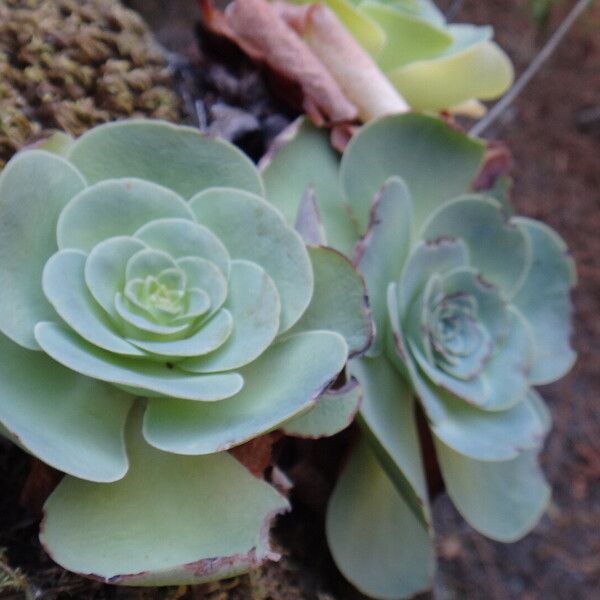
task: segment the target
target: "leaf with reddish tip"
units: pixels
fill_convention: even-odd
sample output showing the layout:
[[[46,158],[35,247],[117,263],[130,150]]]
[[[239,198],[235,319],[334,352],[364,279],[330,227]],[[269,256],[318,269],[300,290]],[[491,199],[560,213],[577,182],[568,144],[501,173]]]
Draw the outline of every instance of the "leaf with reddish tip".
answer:
[[[255,478],[227,452],[197,458],[160,452],[148,445],[140,434],[141,416],[138,411],[129,422],[128,445],[132,467],[125,478],[115,483],[98,485],[67,476],[46,502],[40,538],[51,557],[65,568],[106,582],[130,585],[192,584],[238,575],[274,556],[268,544],[268,532],[273,516],[288,509],[288,502],[265,482]]]

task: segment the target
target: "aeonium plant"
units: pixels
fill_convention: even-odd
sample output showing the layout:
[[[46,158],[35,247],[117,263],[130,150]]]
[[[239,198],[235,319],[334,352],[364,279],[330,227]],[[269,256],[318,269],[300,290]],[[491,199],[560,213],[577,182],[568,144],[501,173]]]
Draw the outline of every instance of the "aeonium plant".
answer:
[[[541,222],[514,215],[499,193],[475,193],[470,189],[484,158],[484,143],[454,130],[438,119],[416,115],[384,117],[363,127],[349,144],[340,162],[323,135],[308,123],[301,124],[288,140],[263,166],[268,198],[289,217],[307,201],[299,201],[305,188],[312,190],[313,220],[321,225],[328,243],[352,258],[365,278],[376,325],[376,338],[367,356],[351,359],[349,369],[362,385],[364,396],[358,417],[362,434],[339,478],[327,510],[327,536],[334,559],[344,575],[365,594],[378,599],[407,598],[429,587],[435,564],[426,466],[436,465],[423,452],[432,445],[449,496],[463,517],[485,536],[509,543],[530,532],[542,515],[551,493],[536,460],[551,421],[543,401],[533,386],[552,382],[568,372],[575,358],[569,344],[571,314],[570,291],[575,281],[574,265],[560,236]]]
[[[372,334],[363,281],[350,262],[335,250],[318,245],[307,247],[301,237],[265,199],[261,177],[250,161],[230,144],[205,138],[193,129],[155,121],[129,121],[98,126],[75,141],[63,136],[50,139],[43,148],[20,151],[0,174],[0,284],[3,290],[0,318],[0,424],[2,433],[33,455],[66,474],[45,504],[41,540],[50,555],[67,569],[116,584],[147,585],[200,582],[241,573],[273,556],[267,534],[273,516],[289,508],[287,500],[264,480],[252,474],[227,451],[276,428],[317,438],[346,426],[360,399],[355,384],[333,392],[326,391],[352,354],[364,351]]]
[[[411,107],[420,110],[434,111],[447,110],[480,116],[486,109],[477,101],[493,99],[503,94],[512,83],[514,73],[510,59],[494,41],[492,27],[467,24],[449,24],[442,13],[431,0],[324,0],[360,44],[371,56],[392,84]],[[310,39],[314,34],[309,25],[303,33],[309,45],[314,44],[318,50],[319,41]],[[301,4],[312,3],[312,0],[291,0]]]

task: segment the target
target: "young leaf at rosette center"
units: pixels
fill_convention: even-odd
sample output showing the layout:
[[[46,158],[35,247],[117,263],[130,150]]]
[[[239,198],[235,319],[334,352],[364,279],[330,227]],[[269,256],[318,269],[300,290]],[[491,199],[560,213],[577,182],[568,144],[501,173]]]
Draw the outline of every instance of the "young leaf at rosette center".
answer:
[[[69,200],[85,187],[85,180],[67,161],[53,154],[41,151],[28,151],[14,157],[0,174],[0,285],[3,297],[3,309],[0,313],[0,330],[20,345],[30,349],[40,349],[32,332],[37,321],[55,318],[55,314],[45,297],[40,283],[45,262],[56,251],[55,226],[62,210]]]
[[[427,530],[408,507],[378,462],[366,443],[363,439],[353,453],[339,479],[328,506],[326,520],[327,539],[335,562],[346,578],[365,594],[379,600],[396,600],[409,597],[427,590],[431,585],[435,564],[433,543]]]
[[[308,252],[312,263],[314,276],[314,293],[308,308],[291,332],[309,331],[321,329],[335,331],[344,337],[348,345],[350,356],[362,354],[369,346],[373,338],[374,331],[363,278],[347,258],[332,248],[324,247],[309,247]]]
[[[550,497],[550,490],[538,464],[538,450],[525,450],[512,460],[497,462],[485,462],[472,459],[454,451],[434,436],[434,440],[438,459],[447,490],[456,507],[470,525],[486,536],[502,542],[513,542],[527,534],[537,523],[541,517]]]
[[[318,400],[316,405],[305,413],[285,423],[282,428],[286,435],[303,438],[314,439],[331,436],[341,431],[350,425],[359,407],[362,397],[362,390],[356,379],[352,378],[341,388],[327,390]]]
[[[119,482],[99,485],[67,476],[46,502],[40,538],[51,557],[62,566],[72,571],[122,585],[153,585],[192,584],[238,575],[275,556],[269,548],[268,530],[274,516],[288,509],[288,502],[265,482],[255,478],[227,452],[197,458],[160,452],[148,445],[140,434],[141,420],[138,413],[131,418],[128,429],[128,444],[131,466],[127,476]]]

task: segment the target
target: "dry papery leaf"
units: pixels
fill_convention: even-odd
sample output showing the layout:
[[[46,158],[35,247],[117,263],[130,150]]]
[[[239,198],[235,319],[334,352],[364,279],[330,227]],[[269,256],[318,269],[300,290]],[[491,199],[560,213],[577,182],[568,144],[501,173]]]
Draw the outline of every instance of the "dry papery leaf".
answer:
[[[324,65],[294,31],[280,16],[274,6],[265,0],[236,0],[228,5],[224,12],[218,11],[211,0],[199,0],[203,15],[205,25],[208,29],[229,39],[235,43],[254,60],[265,65],[279,76],[300,86],[302,94],[302,108],[317,125],[332,124],[354,121],[358,115],[357,107],[348,100],[338,84]]]

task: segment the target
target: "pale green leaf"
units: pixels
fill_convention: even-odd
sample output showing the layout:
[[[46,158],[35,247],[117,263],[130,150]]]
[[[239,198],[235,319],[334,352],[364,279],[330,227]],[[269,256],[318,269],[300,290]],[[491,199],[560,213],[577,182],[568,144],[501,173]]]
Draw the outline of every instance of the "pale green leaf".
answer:
[[[346,257],[331,248],[323,247],[309,247],[308,251],[312,262],[315,281],[314,293],[310,304],[303,316],[293,329],[293,332],[319,329],[335,331],[344,337],[349,347],[350,356],[362,353],[367,349],[373,337],[373,326],[368,305],[365,286],[362,278]]]
[[[298,320],[309,304],[313,291],[313,276],[309,257],[303,242],[299,235],[285,222],[281,214],[264,200],[256,196],[239,190],[215,188],[204,192],[191,199],[190,205],[199,222],[210,228],[224,243],[232,258],[251,261],[262,267],[273,280],[278,291],[281,301],[280,332],[286,331]]]
[[[264,352],[273,341],[278,331],[281,306],[278,293],[273,281],[261,267],[247,261],[233,260],[231,264],[231,271],[228,296],[224,306],[232,316],[232,333],[220,347],[209,354],[188,359],[179,365],[183,370],[199,373],[205,373],[235,369],[247,364],[254,360]]]
[[[243,387],[243,378],[236,373],[201,375],[192,375],[179,370],[171,365],[139,360],[122,356],[116,356],[90,344],[62,326],[48,322],[37,323],[35,330],[36,339],[45,352],[62,364],[84,375],[129,388],[144,390],[149,394],[202,401],[211,401],[231,397]],[[160,400],[160,402],[174,402],[171,400]]]
[[[58,248],[74,248],[88,252],[98,243],[112,237],[133,235],[141,226],[153,220],[168,217],[195,220],[186,202],[171,190],[147,181],[129,178],[102,182],[87,188],[71,200],[61,213],[57,227]]]
[[[239,371],[244,380],[244,387],[237,395],[222,402],[212,403],[195,403],[180,401],[150,400],[144,422],[144,434],[149,443],[163,450],[183,454],[208,454],[230,448],[271,430],[310,407],[341,370],[347,358],[347,345],[342,337],[332,332],[317,331],[296,334],[274,344],[254,362]]]
[[[435,563],[435,555],[432,541],[427,530],[408,507],[363,440],[359,447],[355,450],[340,476],[329,503],[326,519],[326,530],[329,547],[337,566],[347,579],[362,592],[377,600],[396,600],[410,597],[431,587]]]
[[[275,557],[269,548],[268,531],[273,516],[288,509],[288,502],[265,482],[255,478],[227,452],[204,457],[189,457],[160,452],[146,444],[139,433],[139,419],[131,419],[127,447],[131,458],[131,467],[126,477],[119,482],[99,485],[68,477],[64,479],[46,502],[41,541],[52,558],[67,569],[115,584],[128,585],[165,585],[198,583],[237,575],[257,566],[264,560]]]
[[[484,146],[482,142],[468,138],[440,120],[432,117],[410,114],[383,117],[363,126],[347,147],[341,162],[341,181],[346,196],[359,223],[361,235],[366,231],[373,197],[387,179],[394,176],[401,177],[407,185],[413,201],[414,213],[413,231],[418,231],[429,214],[444,202],[469,190],[483,160]]]
[[[540,519],[550,499],[550,489],[538,465],[538,450],[524,450],[515,459],[499,462],[485,462],[474,460],[456,452],[434,437],[438,460],[448,493],[459,511],[471,526],[487,537],[504,542],[514,542],[530,532]]]
[[[407,506],[424,526],[429,526],[431,520],[414,410],[414,398],[406,382],[384,355],[376,358],[353,359],[349,366],[350,371],[359,381],[363,389],[363,400],[360,411],[360,421],[375,452],[383,468],[404,500]]]
[[[129,120],[98,126],[81,136],[72,147],[69,153],[69,160],[77,166],[90,183],[122,177],[135,177],[159,184],[173,190],[185,198],[189,198],[201,190],[216,186],[231,186],[262,195],[263,186],[256,168],[244,154],[232,145],[223,141],[205,138],[198,130],[190,127],[183,127],[160,121]]]
[[[0,313],[0,330],[18,344],[31,349],[40,349],[34,338],[33,330],[37,321],[55,318],[55,314],[43,293],[41,285],[42,273],[45,262],[56,250],[55,227],[61,211],[70,199],[85,187],[85,180],[68,162],[56,155],[41,151],[35,150],[20,153],[9,162],[0,175],[0,286],[3,296],[3,309]]]
[[[123,477],[129,467],[123,437],[126,416],[133,401],[132,397],[106,384],[82,376],[61,366],[43,353],[26,350],[0,334],[0,422],[16,440],[18,444],[54,468],[82,479],[104,482],[117,480]]]
[[[341,388],[328,390],[321,395],[316,404],[305,413],[292,419],[284,424],[282,428],[286,435],[303,438],[315,439],[335,435],[350,425],[359,407],[362,397],[362,389],[356,380],[352,378]]]

